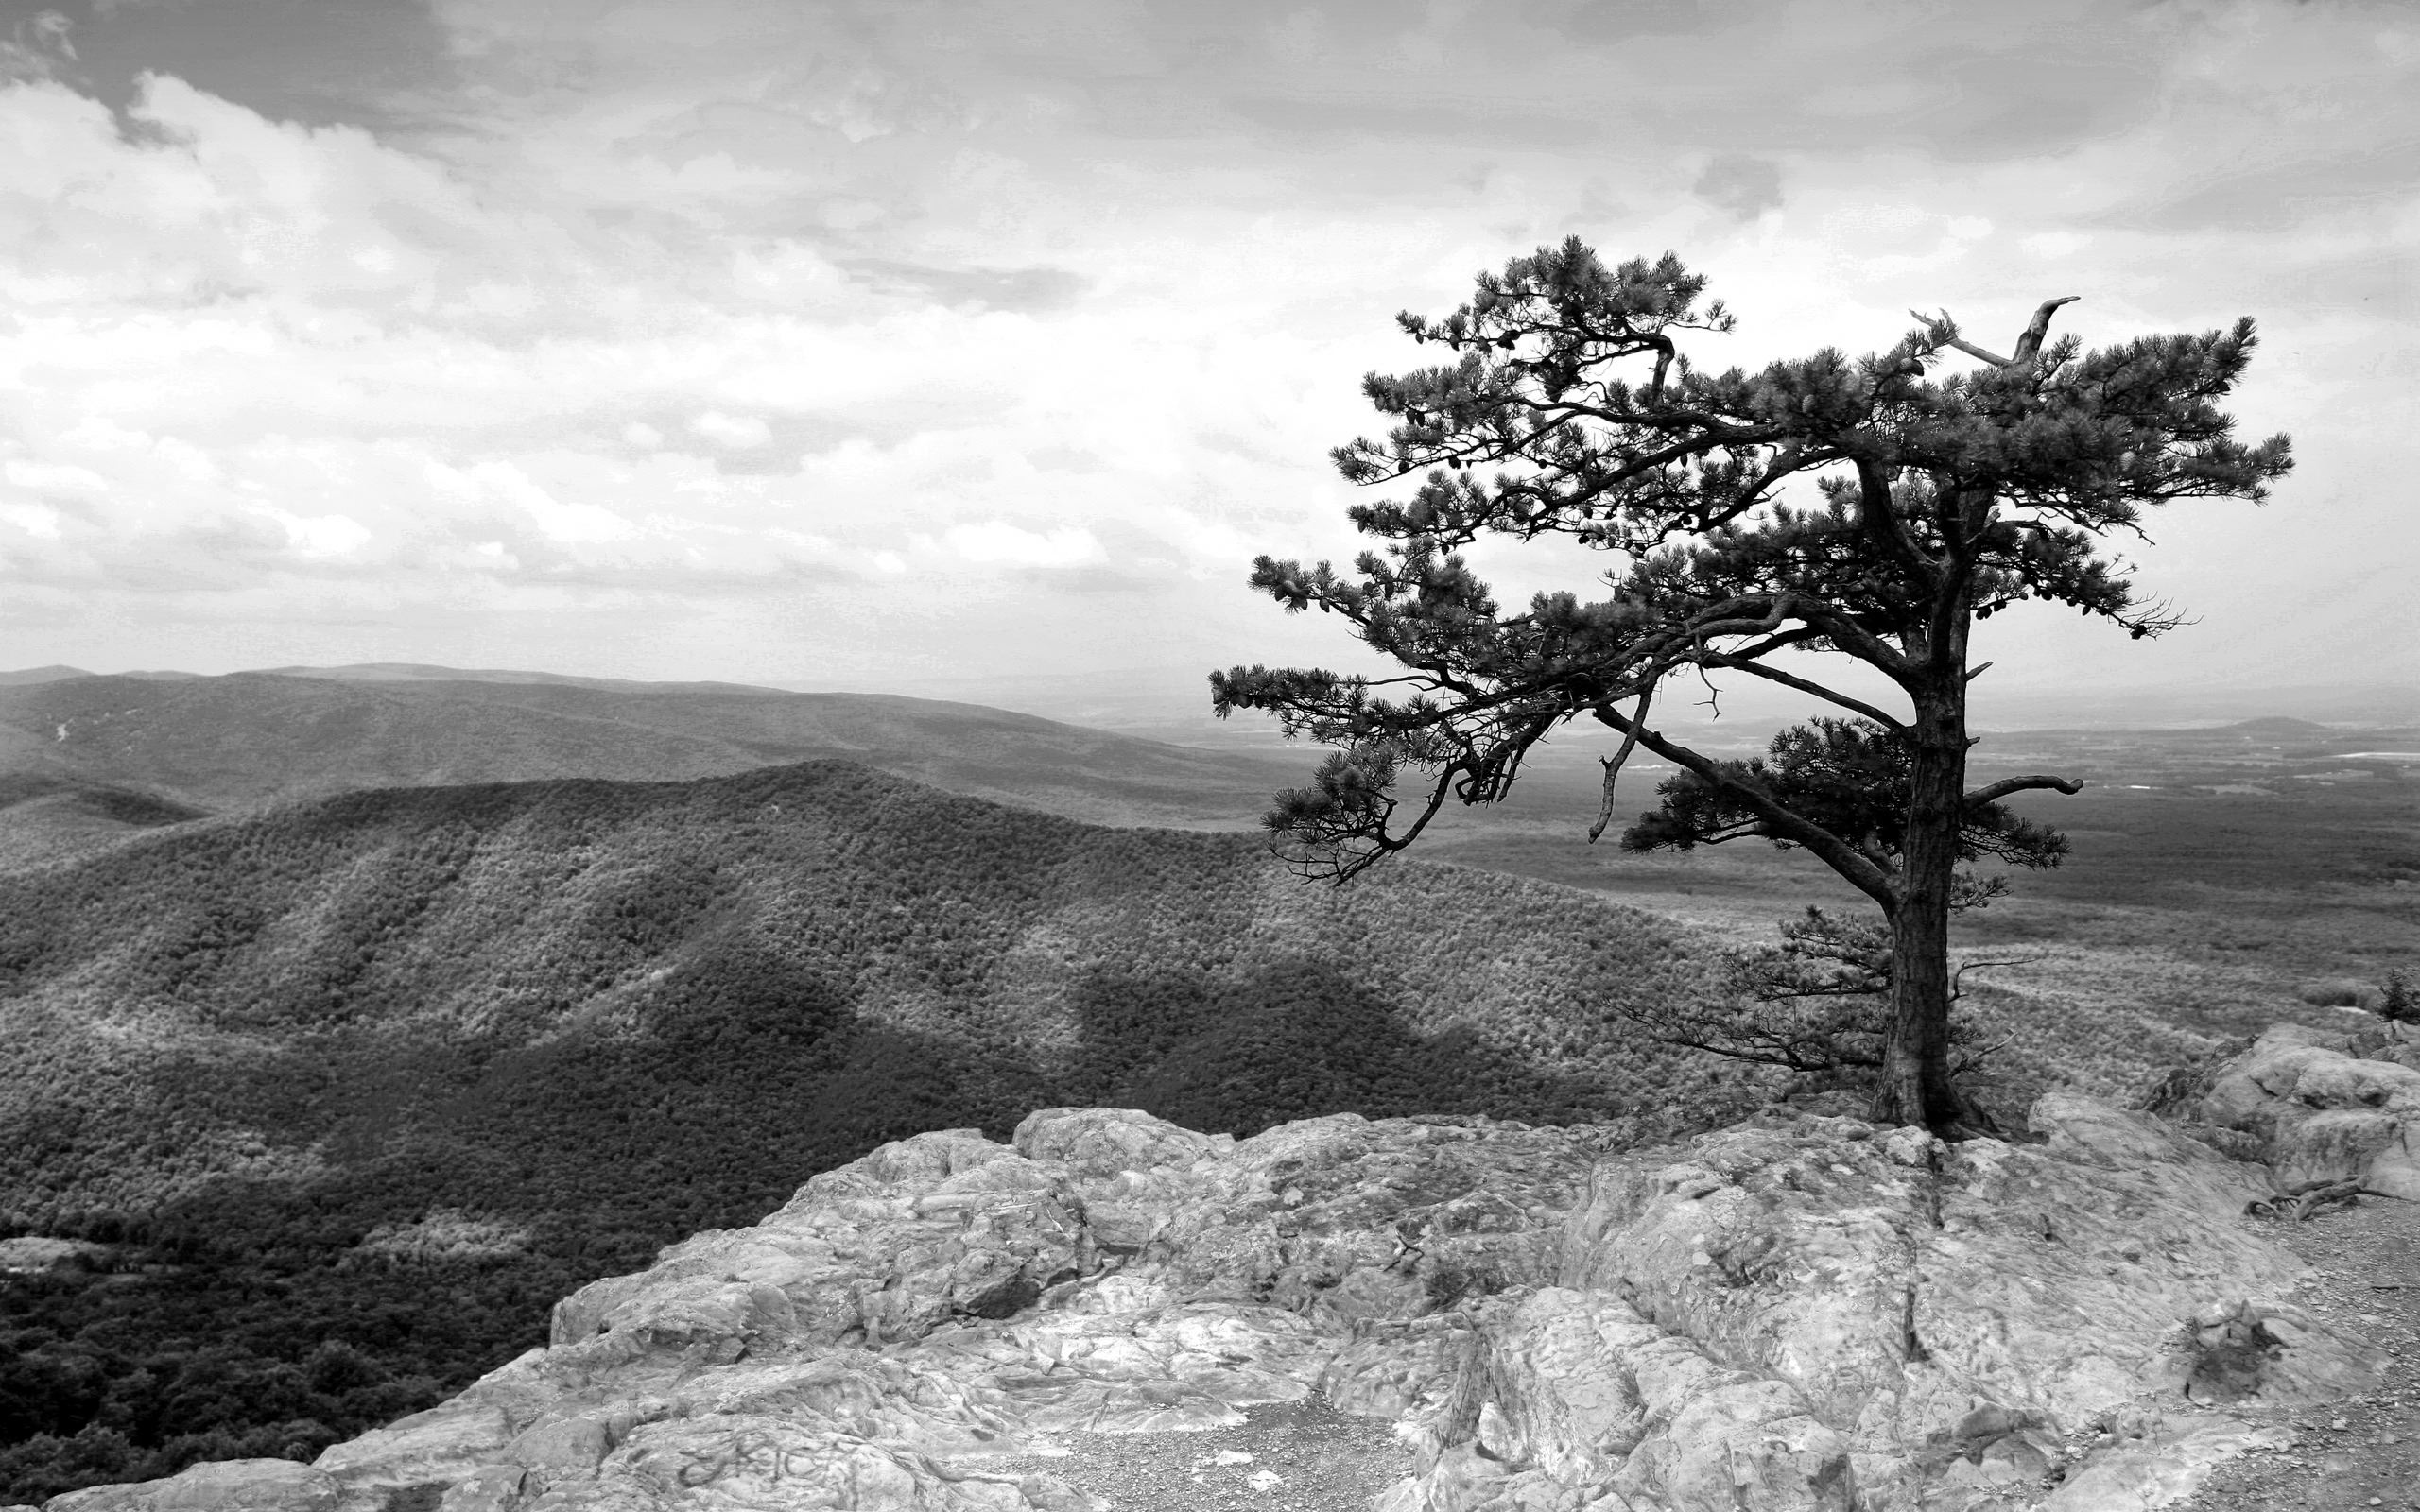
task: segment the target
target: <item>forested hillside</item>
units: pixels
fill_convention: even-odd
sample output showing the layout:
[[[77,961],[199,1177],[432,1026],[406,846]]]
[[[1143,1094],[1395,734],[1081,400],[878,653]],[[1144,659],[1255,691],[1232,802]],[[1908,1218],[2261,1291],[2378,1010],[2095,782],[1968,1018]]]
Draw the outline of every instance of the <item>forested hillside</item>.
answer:
[[[133,788],[87,781],[53,772],[0,772],[0,870],[80,856],[134,833],[205,817],[207,811]]]
[[[579,782],[368,792],[161,831],[81,863],[0,877],[0,1029],[13,1045],[0,1087],[0,1189],[18,1194],[14,1228],[107,1245],[81,1268],[9,1280],[0,1307],[0,1500],[171,1468],[178,1460],[309,1448],[432,1400],[537,1340],[547,1300],[588,1277],[639,1265],[660,1243],[762,1215],[811,1174],[909,1131],[972,1125],[1000,1135],[1034,1107],[1136,1106],[1197,1127],[1250,1133],[1272,1122],[1337,1110],[1630,1121],[1644,1134],[1732,1117],[1751,1089],[1623,1036],[1616,1009],[1703,990],[1700,951],[1672,925],[1558,888],[1484,873],[1401,865],[1345,891],[1303,885],[1245,835],[1107,830],[938,792],[844,763],[814,763],[684,784]]]
[[[211,678],[75,677],[0,688],[0,771],[128,787],[214,811],[375,787],[544,780],[570,776],[676,782],[811,759],[847,759],[942,787],[1103,823],[1248,826],[1279,782],[1298,778],[1299,761],[1188,749],[978,706],[871,695],[793,694],[727,685],[419,679],[384,680],[251,673]],[[0,866],[9,864],[7,822],[0,822]]]

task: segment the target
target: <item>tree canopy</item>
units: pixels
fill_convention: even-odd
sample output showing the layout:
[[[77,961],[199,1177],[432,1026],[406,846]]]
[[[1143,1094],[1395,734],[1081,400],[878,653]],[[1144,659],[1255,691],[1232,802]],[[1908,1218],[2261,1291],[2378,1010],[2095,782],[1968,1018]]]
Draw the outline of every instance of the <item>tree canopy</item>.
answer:
[[[1503,798],[1536,744],[1569,720],[1593,717],[1621,738],[1606,767],[1605,826],[1622,763],[1642,747],[1680,768],[1684,782],[1625,838],[1635,843],[1714,843],[1749,834],[1806,849],[1871,899],[1892,929],[1893,1024],[1877,1114],[1954,1132],[1979,1123],[1946,1073],[1946,920],[1959,860],[1987,853],[2036,865],[2056,858],[2050,837],[1996,807],[2014,792],[2078,784],[2042,774],[1964,790],[1971,625],[2028,600],[2067,607],[2144,638],[2183,623],[2169,606],[2141,596],[2109,540],[2140,533],[2147,509],[2193,497],[2259,498],[2291,465],[2285,437],[2243,444],[2218,403],[2240,378],[2256,343],[2250,319],[2200,335],[2152,335],[2092,351],[2048,329],[2068,296],[2041,302],[2005,357],[1968,341],[1947,313],[1923,317],[1889,350],[1852,358],[1833,347],[1750,370],[1701,369],[1685,347],[1731,332],[1734,318],[1673,254],[1609,266],[1576,238],[1479,276],[1472,300],[1440,320],[1404,313],[1403,332],[1449,359],[1402,375],[1369,374],[1363,392],[1392,427],[1331,454],[1348,481],[1411,490],[1352,507],[1353,524],[1378,542],[1350,571],[1260,557],[1251,581],[1288,609],[1335,613],[1404,671],[1383,679],[1251,665],[1211,675],[1216,710],[1273,712],[1287,730],[1336,747],[1307,787],[1280,794],[1267,822],[1305,869],[1343,880],[1410,844],[1444,804]],[[1668,737],[1650,722],[1658,689],[1681,672],[1747,676],[1787,687],[1835,711],[1772,764],[1721,763]],[[1461,553],[1475,541],[1565,536],[1608,557],[1599,593],[1545,593],[1508,611]],[[1862,662],[1893,689],[1888,709],[1784,652]]]

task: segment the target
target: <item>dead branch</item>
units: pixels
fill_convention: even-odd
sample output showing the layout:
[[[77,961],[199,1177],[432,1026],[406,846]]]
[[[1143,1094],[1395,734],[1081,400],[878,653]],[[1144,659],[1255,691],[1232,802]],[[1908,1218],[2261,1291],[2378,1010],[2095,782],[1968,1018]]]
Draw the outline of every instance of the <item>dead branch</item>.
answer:
[[[2080,296],[2066,296],[2046,301],[2037,310],[2018,341],[2014,356],[2011,362],[2002,365],[2011,368],[2030,367],[2040,351],[2056,310],[2066,303],[2075,301]]]
[[[1654,687],[1651,679],[1640,694],[1637,707],[1623,741],[1613,759],[1599,758],[1603,768],[1602,798],[1599,813],[1587,833],[1588,842],[1595,843],[1609,825],[1614,810],[1617,779],[1622,767],[1635,748],[1648,713]]]
[[[1969,807],[1994,802],[1999,799],[2020,791],[2049,789],[2070,797],[2079,793],[2084,784],[2081,780],[2037,774],[2002,780],[1967,793],[1961,801]]]
[[[2358,1178],[2318,1185],[2297,1195],[2291,1214],[2291,1220],[2298,1223],[2306,1220],[2318,1207],[2341,1203],[2348,1206],[2356,1203],[2361,1189]]]

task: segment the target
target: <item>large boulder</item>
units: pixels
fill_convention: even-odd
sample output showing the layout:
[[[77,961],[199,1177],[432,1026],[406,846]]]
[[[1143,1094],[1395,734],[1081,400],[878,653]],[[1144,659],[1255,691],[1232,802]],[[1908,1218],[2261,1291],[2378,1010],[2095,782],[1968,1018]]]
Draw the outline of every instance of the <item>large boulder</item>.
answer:
[[[1098,1512],[1098,1445],[1150,1446],[1314,1408],[1394,1422],[1401,1477],[1382,1500],[1393,1512],[1689,1512],[2150,1507],[2182,1493],[2214,1461],[2275,1438],[2269,1415],[2366,1385],[2377,1356],[2292,1305],[2301,1265],[2243,1215],[2270,1177],[2149,1117],[2055,1094],[2033,1109],[2034,1143],[1941,1144],[1921,1133],[1814,1115],[1757,1122],[1664,1148],[1622,1150],[1602,1127],[1537,1128],[1479,1119],[1310,1119],[1243,1140],[1198,1134],[1130,1109],[1051,1109],[1029,1116],[1006,1144],[964,1129],[920,1135],[816,1177],[760,1225],[684,1240],[645,1272],[595,1282],[557,1305],[550,1340],[444,1405],[277,1471],[254,1505],[370,1512],[404,1505],[464,1512],[646,1512],[728,1507]],[[150,1512],[240,1503],[190,1500],[240,1467],[203,1467],[170,1481],[60,1498],[53,1512]]]
[[[2420,1202],[2420,1033],[2398,1022],[2352,1035],[2288,1024],[2273,1028],[2214,1075],[2197,1111],[2208,1124],[2255,1136],[2261,1155],[2289,1192],[2350,1180],[2366,1192]]]

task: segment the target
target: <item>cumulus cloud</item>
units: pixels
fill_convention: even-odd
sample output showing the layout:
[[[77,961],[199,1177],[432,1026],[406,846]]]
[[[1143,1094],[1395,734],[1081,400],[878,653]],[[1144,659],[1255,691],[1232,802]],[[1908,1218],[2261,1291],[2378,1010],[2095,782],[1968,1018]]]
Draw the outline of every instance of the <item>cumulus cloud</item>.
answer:
[[[718,410],[707,410],[691,419],[689,427],[692,432],[718,445],[733,448],[752,448],[766,445],[771,438],[770,429],[763,419],[752,416],[734,416]]]
[[[1334,651],[1334,627],[1285,620],[1239,584],[1252,554],[1350,557],[1326,448],[1375,425],[1357,389],[1362,372],[1417,365],[1389,317],[1456,303],[1473,273],[1580,227],[1616,257],[1675,249],[1712,273],[1744,325],[1692,355],[1726,366],[1818,345],[1887,346],[1916,304],[2009,333],[2042,296],[2083,292],[2062,324],[2098,341],[2260,314],[2272,337],[2247,420],[2307,432],[2305,486],[2363,523],[2394,494],[2386,443],[2346,424],[2376,369],[2414,360],[2407,249],[2414,194],[2384,166],[2420,128],[2410,23],[2392,8],[2211,6],[1868,12],[1824,7],[1256,5],[1176,13],[1080,0],[972,0],[940,28],[919,8],[772,0],[600,0],[575,28],[545,0],[433,0],[409,77],[299,103],[280,82],[334,44],[285,54],[263,7],[124,9],[233,18],[210,45],[256,53],[258,66],[218,68],[192,34],[132,66],[139,37],[96,9],[70,35],[7,33],[51,60],[0,86],[0,617],[27,660],[156,665],[171,626],[182,645],[344,636],[354,659],[445,660],[441,645],[372,642],[451,634],[584,670],[776,678],[786,658],[873,670],[901,653],[961,664],[1103,657],[1115,614],[1153,608],[1204,663]],[[2237,524],[2213,510],[2162,529],[2204,617]],[[1507,598],[1574,580],[1505,561]],[[271,660],[328,660],[299,642]]]
[[[372,541],[372,533],[357,522],[344,515],[332,514],[306,518],[270,510],[284,526],[294,549],[304,558],[340,558],[355,550]]]
[[[1691,189],[1698,197],[1740,220],[1752,220],[1765,211],[1779,208],[1783,202],[1779,164],[1766,159],[1734,153],[1713,159],[1698,176]]]
[[[1089,531],[1077,526],[1036,533],[997,520],[952,527],[945,535],[946,543],[961,558],[978,563],[1003,563],[1027,567],[1067,568],[1097,560],[1102,556],[1098,542]]]

